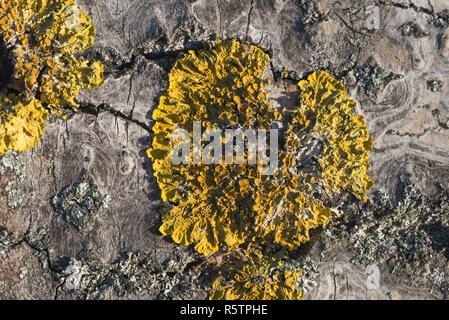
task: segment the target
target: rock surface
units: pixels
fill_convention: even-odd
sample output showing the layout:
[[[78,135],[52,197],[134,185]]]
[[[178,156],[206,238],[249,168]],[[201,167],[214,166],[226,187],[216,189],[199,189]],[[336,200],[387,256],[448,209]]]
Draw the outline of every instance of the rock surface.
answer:
[[[158,211],[163,205],[145,150],[151,145],[151,113],[168,84],[168,72],[176,60],[189,50],[201,47],[204,42],[218,38],[236,38],[259,46],[272,56],[273,93],[275,100],[294,103],[295,97],[291,89],[299,79],[314,71],[326,71],[344,82],[350,94],[358,103],[358,112],[365,116],[375,147],[370,156],[372,167],[370,173],[376,183],[369,197],[374,204],[378,195],[385,195],[393,208],[407,201],[406,185],[415,185],[421,197],[438,200],[449,188],[449,0],[373,1],[337,0],[322,0],[125,0],[77,0],[78,5],[92,17],[97,33],[95,45],[85,53],[85,57],[94,57],[105,63],[105,84],[100,88],[80,93],[78,100],[82,107],[66,121],[51,117],[40,146],[21,154],[9,152],[0,159],[0,299],[152,298],[207,298],[207,288],[192,267],[203,259],[187,248],[181,249],[158,232],[160,217]],[[354,262],[354,256],[361,254],[355,246],[352,215],[348,214],[348,222],[333,224],[303,250],[314,260],[305,262],[304,270],[311,270],[310,286],[305,299],[447,299],[449,278],[448,242],[449,232],[448,219],[440,221],[429,233],[429,266],[438,266],[433,273],[426,272],[426,265],[413,267],[413,260],[404,259],[404,269],[394,273],[386,260],[373,258],[368,264]],[[83,217],[83,223],[75,225],[53,205],[54,199],[81,184],[94,186],[96,194],[110,200]],[[284,66],[291,70],[287,79],[280,79]],[[435,203],[429,200],[429,209],[421,212],[425,216]],[[409,273],[421,274],[410,282]],[[395,212],[383,210],[384,216]]]

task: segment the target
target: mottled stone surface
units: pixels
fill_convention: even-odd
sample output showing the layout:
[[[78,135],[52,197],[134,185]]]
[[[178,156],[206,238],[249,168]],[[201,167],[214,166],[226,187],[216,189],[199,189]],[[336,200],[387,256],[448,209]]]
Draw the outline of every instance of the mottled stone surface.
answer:
[[[310,72],[323,70],[342,80],[358,104],[357,111],[365,116],[375,147],[370,158],[375,186],[369,196],[372,202],[380,192],[394,205],[404,200],[404,177],[429,199],[436,199],[449,188],[449,0],[375,1],[379,14],[379,26],[369,7],[374,1],[356,0],[125,0],[77,0],[78,4],[92,17],[97,33],[95,45],[84,54],[104,61],[106,81],[103,87],[80,93],[78,100],[83,106],[66,121],[54,117],[47,122],[47,129],[39,147],[22,154],[10,152],[0,159],[0,298],[42,299],[113,298],[207,298],[207,292],[192,267],[203,259],[189,249],[181,250],[158,232],[160,221],[158,210],[163,204],[145,150],[151,145],[151,114],[168,83],[168,72],[176,60],[189,50],[199,48],[207,41],[217,38],[235,38],[258,45],[272,56],[271,72],[273,97],[278,105],[295,102],[295,83]],[[406,265],[404,271],[393,273],[384,259],[357,264],[353,257],[359,254],[351,229],[358,224],[348,219],[329,227],[330,236],[323,231],[301,253],[313,258],[306,268],[310,277],[305,299],[440,299],[448,296],[439,288],[447,286],[448,261],[444,251],[449,233],[446,219],[429,237],[429,246],[441,245],[427,265],[447,266],[440,274],[429,274],[417,269],[418,278],[410,280]],[[80,181],[81,177],[110,200],[100,213],[89,216],[88,228],[76,227],[53,207],[52,202],[55,197]],[[285,66],[290,70],[289,78],[282,80],[280,75]]]

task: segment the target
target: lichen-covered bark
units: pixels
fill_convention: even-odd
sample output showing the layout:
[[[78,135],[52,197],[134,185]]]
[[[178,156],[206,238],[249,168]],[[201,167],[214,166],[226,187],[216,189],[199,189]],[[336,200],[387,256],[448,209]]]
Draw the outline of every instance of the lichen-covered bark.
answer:
[[[271,55],[272,105],[296,105],[295,87],[298,81],[314,71],[325,71],[343,82],[357,105],[357,113],[364,115],[375,148],[370,154],[371,169],[368,173],[375,180],[368,202],[357,209],[348,205],[342,209],[343,217],[323,231],[318,230],[311,236],[312,240],[296,253],[302,271],[301,285],[305,292],[304,299],[439,299],[447,296],[447,220],[436,219],[431,214],[440,202],[441,196],[449,187],[449,110],[447,105],[449,70],[449,2],[437,0],[375,1],[380,13],[379,29],[366,29],[366,9],[373,1],[290,0],[218,1],[196,0],[142,1],[76,0],[77,4],[91,17],[96,30],[95,45],[83,54],[83,58],[104,63],[105,84],[100,88],[80,92],[76,101],[81,107],[65,121],[51,115],[39,146],[24,153],[8,152],[0,158],[0,298],[59,299],[86,298],[208,298],[207,275],[202,270],[218,262],[208,259],[203,268],[195,268],[205,260],[188,248],[182,250],[159,233],[161,196],[145,151],[152,145],[151,115],[168,86],[168,73],[177,59],[189,50],[201,48],[205,42],[215,38],[233,38],[259,46]],[[110,198],[107,206],[89,206],[86,223],[77,224],[54,206],[55,200],[84,183],[93,187],[102,198]],[[406,211],[412,203],[404,185],[412,185],[423,198],[419,211]],[[369,266],[380,271],[380,286],[369,285]],[[398,227],[393,234],[383,230],[404,222],[404,230]],[[406,254],[410,251],[429,259],[416,265],[417,256]],[[382,193],[394,209],[377,202]],[[412,248],[426,244],[430,250],[425,252]],[[409,220],[416,221],[419,226],[405,227]],[[372,233],[371,237],[360,236],[361,229]],[[289,69],[286,79],[280,76],[285,66]],[[376,239],[372,246],[365,243],[370,238]],[[363,256],[363,248],[375,250]],[[171,282],[166,288],[167,271]],[[390,267],[396,263],[400,266],[394,270]],[[73,199],[81,207],[83,202]]]

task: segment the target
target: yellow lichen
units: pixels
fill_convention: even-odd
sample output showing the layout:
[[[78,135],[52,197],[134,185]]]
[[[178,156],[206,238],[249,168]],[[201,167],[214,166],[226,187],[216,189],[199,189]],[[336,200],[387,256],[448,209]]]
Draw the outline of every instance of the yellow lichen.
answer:
[[[0,4],[0,36],[13,66],[10,82],[2,90],[7,94],[20,92],[20,96],[12,101],[34,101],[33,104],[42,105],[51,112],[62,116],[64,107],[76,108],[78,106],[74,100],[80,89],[86,88],[90,89],[103,85],[103,65],[99,62],[79,61],[75,56],[93,45],[95,30],[91,24],[91,20],[84,11],[79,9],[73,0],[49,0],[45,1],[29,0],[2,0]],[[3,115],[7,114],[9,118],[0,117],[0,130],[11,130],[11,125],[15,123],[28,123],[28,120],[13,119],[23,114],[18,109],[20,104],[12,108],[16,111],[4,110]],[[17,132],[40,133],[33,137],[18,137],[17,141],[34,141],[27,144],[29,148],[37,145],[43,132],[31,129],[22,131],[18,127]],[[8,148],[0,150],[0,155],[9,149],[25,151],[22,144],[18,145],[4,142],[0,144]],[[33,117],[41,119],[47,116],[47,112],[40,106],[34,111],[41,114]],[[0,105],[0,109],[6,109],[5,105]]]
[[[274,257],[272,253],[268,249],[264,250],[252,244],[248,249],[243,251],[243,254],[235,255],[234,260],[231,259],[232,263],[223,267],[218,277],[213,281],[211,294],[208,299],[215,300],[301,300],[304,293],[296,288],[296,282],[301,273],[300,269],[293,267],[289,267],[281,257]]]
[[[368,154],[373,148],[373,138],[369,136],[367,127],[363,116],[354,114],[356,103],[346,94],[344,85],[339,81],[324,73],[312,73],[307,79],[299,82],[301,90],[302,103],[293,120],[293,135],[297,126],[311,134],[312,136],[321,140],[324,146],[323,152],[319,162],[322,170],[321,175],[327,187],[334,192],[338,192],[342,190],[348,191],[360,199],[367,199],[365,192],[372,188],[373,182],[367,173],[370,167]]]
[[[2,150],[6,150],[13,149],[17,151],[25,151],[38,145],[45,129],[45,123],[48,114],[39,101],[35,99],[28,99],[22,96],[13,95],[7,96],[0,92],[0,118],[5,122],[0,128],[0,155]]]
[[[163,223],[160,230],[164,235],[171,235],[174,241],[186,245],[194,244],[197,251],[206,255],[217,251],[224,246],[232,248],[244,241],[248,234],[252,219],[251,202],[247,200],[254,190],[254,181],[257,177],[257,168],[251,168],[244,165],[229,165],[223,164],[205,165],[205,163],[173,165],[169,155],[176,141],[170,141],[171,134],[176,128],[181,127],[192,133],[193,120],[202,121],[203,130],[212,127],[222,129],[240,127],[270,128],[273,117],[273,111],[267,102],[264,88],[268,82],[262,76],[269,58],[264,52],[256,47],[245,48],[240,42],[232,41],[216,41],[214,46],[196,53],[192,51],[176,63],[169,75],[170,85],[166,94],[162,96],[158,107],[153,113],[153,118],[156,122],[153,128],[154,134],[152,149],[148,150],[148,155],[153,161],[153,167],[164,201],[170,201],[175,204],[174,208],[164,213],[162,217]]]
[[[298,107],[278,112],[271,107],[267,90],[268,80],[263,76],[269,57],[258,48],[242,44],[236,40],[218,41],[197,53],[191,51],[177,61],[169,75],[169,88],[152,114],[155,121],[153,147],[146,152],[153,162],[154,174],[161,190],[162,200],[172,202],[173,208],[162,212],[161,233],[172,237],[175,242],[185,245],[193,244],[197,252],[208,255],[220,250],[225,251],[255,243],[262,245],[275,243],[288,250],[293,250],[310,240],[310,230],[325,224],[332,219],[333,197],[344,190],[363,200],[373,183],[366,173],[369,168],[368,154],[372,149],[372,141],[362,116],[354,114],[355,103],[347,96],[344,86],[326,73],[315,73],[299,83],[301,91],[301,103]],[[254,164],[245,151],[244,163],[227,164],[223,162],[208,164],[201,160],[195,162],[194,147],[190,140],[188,163],[175,165],[171,160],[172,151],[179,143],[179,139],[171,139],[171,134],[177,129],[184,129],[191,139],[195,121],[200,121],[202,131],[212,128],[221,130],[253,128],[269,130],[274,120],[283,122],[281,133],[285,142],[279,155],[279,167],[270,175],[263,175],[259,169],[265,166],[258,157]],[[237,268],[222,269],[220,277],[215,280],[211,299],[294,299],[302,296],[293,283],[299,271],[279,271],[282,264],[256,250],[245,251],[248,260]],[[226,143],[228,139],[221,137],[221,142]]]
[[[266,201],[256,201],[256,240],[263,241],[271,240],[291,250],[310,240],[309,230],[329,222],[333,216],[331,208],[323,204],[323,201],[315,196],[345,190],[360,199],[366,199],[366,192],[374,185],[367,173],[369,167],[368,154],[372,149],[372,139],[369,135],[363,116],[353,114],[356,104],[346,93],[343,84],[326,73],[312,73],[307,79],[299,82],[301,93],[301,105],[293,110],[286,110],[285,114],[289,116],[285,133],[286,140],[285,151],[280,154],[281,169],[260,186],[253,198],[262,199]]]
[[[331,209],[323,205],[321,201],[313,196],[318,189],[316,188],[304,178],[304,174],[299,175],[293,170],[288,170],[282,169],[258,189],[255,196],[265,200],[258,202],[253,209],[257,212],[254,227],[256,231],[254,240],[261,242],[272,241],[279,244],[284,247],[291,250],[298,248],[301,244],[310,241],[309,231],[330,221],[332,216]]]

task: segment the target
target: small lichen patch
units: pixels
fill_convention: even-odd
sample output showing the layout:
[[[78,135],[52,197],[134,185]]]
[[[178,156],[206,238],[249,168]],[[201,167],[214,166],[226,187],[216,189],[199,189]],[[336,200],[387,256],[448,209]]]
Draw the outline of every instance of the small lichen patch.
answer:
[[[411,36],[417,38],[421,38],[427,36],[426,34],[417,23],[413,21],[410,21],[401,25],[399,29],[400,29],[402,36],[406,36],[410,37]]]
[[[443,11],[439,12],[435,15],[428,17],[428,22],[440,28],[445,28],[449,27],[449,9],[444,9]]]
[[[81,261],[71,258],[69,264],[64,270],[63,273],[66,277],[65,278],[64,285],[67,290],[78,290],[80,287],[82,276],[87,272],[86,267],[82,265]]]
[[[5,228],[0,227],[0,257],[5,257],[12,245],[13,245],[17,242]]]
[[[361,49],[366,47],[369,43],[370,40],[369,37],[365,36],[358,36],[360,37],[349,38],[349,41],[353,46]]]
[[[6,95],[0,92],[0,155],[4,154],[7,150],[25,151],[38,145],[45,129],[45,123],[48,113],[37,99],[31,98],[27,98],[23,95],[16,95],[12,94]]]
[[[427,88],[429,91],[436,92],[441,92],[443,88],[444,84],[444,82],[440,80],[429,80],[425,83],[427,83]]]
[[[288,256],[284,251],[284,258],[281,254],[274,258],[273,252],[266,252],[270,249],[263,250],[253,245],[241,253],[236,255],[236,259],[231,264],[223,266],[218,277],[214,280],[210,297],[211,300],[300,300],[303,296],[303,292],[297,289],[297,282],[300,275],[301,271],[298,267],[285,261]],[[244,261],[240,255],[243,255]]]
[[[355,75],[357,79],[357,84],[359,89],[363,90],[366,95],[372,98],[376,98],[379,92],[385,88],[391,81],[402,79],[403,75],[396,74],[388,70],[377,65],[373,66],[366,65],[368,66],[356,67],[355,70]]]
[[[5,189],[5,191],[7,194],[7,199],[8,207],[12,209],[16,208],[24,201],[25,197],[25,193],[21,189],[17,189],[14,182],[9,182]]]
[[[2,176],[6,174],[7,170],[11,170],[17,178],[18,182],[24,182],[26,175],[26,170],[25,166],[21,160],[20,162],[20,160],[17,153],[16,152],[11,150],[1,157],[0,158],[0,175],[3,175]]]
[[[10,209],[15,209],[19,207],[23,202],[25,198],[25,188],[24,184],[26,175],[26,169],[24,163],[20,159],[18,154],[12,150],[8,150],[0,159],[0,176],[9,176],[7,185],[3,188],[6,194],[7,204]]]
[[[328,15],[322,13],[318,10],[316,2],[299,0],[298,2],[297,0],[297,5],[301,8],[303,16],[302,22],[305,26],[310,27],[315,26],[320,23],[328,20]]]
[[[432,284],[440,290],[444,295],[446,299],[449,297],[449,277],[448,273],[440,269],[432,269],[431,273],[427,276],[427,278],[430,282]]]
[[[320,272],[320,261],[314,257],[306,256],[302,256],[295,261],[297,268],[302,271],[298,279],[297,280],[296,287],[300,290],[306,294],[312,291],[318,284]]]
[[[109,195],[104,196],[100,194],[99,190],[96,186],[86,182],[78,182],[65,189],[53,198],[52,204],[56,212],[62,216],[66,221],[75,227],[80,231],[90,227],[93,222],[94,216],[101,211],[108,208],[110,201]]]

